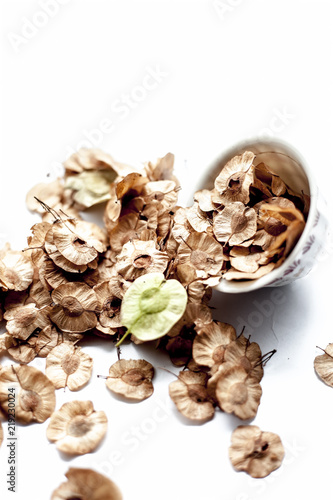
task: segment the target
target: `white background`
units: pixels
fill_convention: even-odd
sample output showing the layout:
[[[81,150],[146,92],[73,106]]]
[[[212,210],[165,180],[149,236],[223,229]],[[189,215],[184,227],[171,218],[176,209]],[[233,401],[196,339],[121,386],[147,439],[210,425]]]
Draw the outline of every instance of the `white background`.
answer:
[[[322,193],[329,200],[332,188],[332,53],[330,1],[311,0],[139,1],[62,0],[56,13],[41,15],[43,1],[1,0],[2,61],[1,84],[2,155],[1,159],[0,242],[10,241],[16,250],[25,246],[30,227],[39,219],[25,209],[25,193],[33,184],[57,177],[60,163],[86,138],[122,161],[138,164],[171,151],[176,155],[176,171],[182,183],[181,204],[190,203],[197,179],[214,157],[239,140],[253,136],[275,136],[289,141],[308,161]],[[331,498],[333,390],[319,381],[313,370],[313,358],[321,352],[315,348],[333,341],[331,291],[333,275],[331,243],[324,258],[310,276],[283,288],[281,303],[272,309],[272,289],[237,295],[214,294],[215,318],[232,323],[239,331],[245,322],[250,332],[255,310],[258,324],[250,337],[260,343],[263,353],[276,347],[277,353],[265,370],[262,401],[253,423],[280,435],[287,451],[283,466],[263,481],[233,471],[227,456],[231,433],[242,421],[218,411],[213,421],[202,426],[190,425],[180,418],[168,396],[168,385],[174,378],[157,367],[154,396],[140,404],[128,404],[113,398],[97,374],[106,374],[117,356],[111,343],[86,341],[84,349],[94,357],[94,373],[88,387],[77,393],[57,391],[57,408],[70,399],[92,399],[95,409],[107,411],[109,422],[108,435],[95,453],[71,459],[58,453],[54,445],[45,439],[47,423],[19,427],[17,494],[6,491],[7,451],[4,443],[0,450],[0,498],[46,500],[62,481],[69,466],[91,467],[107,474],[120,486],[125,500],[140,499],[242,500],[291,498],[296,491],[297,498]],[[123,347],[123,357],[144,357],[157,366],[171,367],[166,356],[156,353],[152,346],[137,347],[128,345]],[[32,364],[42,369],[45,362],[36,359]],[[154,80],[146,75],[153,71],[160,73]]]

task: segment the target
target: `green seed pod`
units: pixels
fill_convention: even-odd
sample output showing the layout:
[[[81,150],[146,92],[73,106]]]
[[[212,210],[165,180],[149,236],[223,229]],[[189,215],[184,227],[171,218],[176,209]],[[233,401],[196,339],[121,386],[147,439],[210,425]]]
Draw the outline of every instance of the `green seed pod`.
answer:
[[[140,340],[145,341],[153,340],[161,337],[166,334],[181,317],[185,310],[187,302],[187,292],[178,280],[166,280],[163,273],[151,273],[137,278],[124,295],[121,308],[121,319],[123,326],[127,327],[128,331]]]

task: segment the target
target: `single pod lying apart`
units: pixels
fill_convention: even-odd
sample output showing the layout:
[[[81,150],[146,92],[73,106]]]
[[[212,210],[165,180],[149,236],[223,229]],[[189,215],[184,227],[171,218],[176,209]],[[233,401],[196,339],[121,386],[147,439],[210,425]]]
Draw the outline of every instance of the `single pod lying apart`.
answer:
[[[120,345],[127,335],[132,334],[138,339],[142,341],[149,341],[157,339],[165,335],[182,316],[185,310],[187,302],[187,294],[185,289],[176,279],[166,280],[163,273],[149,273],[136,279],[126,292],[123,298],[120,313],[122,325],[127,328],[127,332],[118,343],[117,346]]]

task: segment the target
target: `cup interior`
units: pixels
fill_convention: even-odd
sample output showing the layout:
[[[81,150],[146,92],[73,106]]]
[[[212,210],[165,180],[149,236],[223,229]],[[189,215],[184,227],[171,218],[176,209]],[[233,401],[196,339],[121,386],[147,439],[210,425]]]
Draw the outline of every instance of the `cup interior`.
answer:
[[[267,139],[254,139],[239,143],[228,150],[215,160],[202,177],[198,189],[213,189],[215,179],[225,164],[236,155],[242,154],[245,151],[252,151],[256,156],[254,163],[256,165],[262,162],[266,163],[271,170],[282,178],[285,183],[298,194],[305,194],[310,196],[310,205],[308,217],[304,230],[297,244],[281,266],[262,277],[255,280],[233,281],[222,280],[216,287],[217,290],[229,293],[241,293],[250,291],[267,286],[274,280],[280,276],[293,260],[298,250],[303,244],[307,237],[307,233],[314,217],[314,207],[313,198],[316,191],[315,186],[305,161],[298,151],[293,147],[283,141]]]

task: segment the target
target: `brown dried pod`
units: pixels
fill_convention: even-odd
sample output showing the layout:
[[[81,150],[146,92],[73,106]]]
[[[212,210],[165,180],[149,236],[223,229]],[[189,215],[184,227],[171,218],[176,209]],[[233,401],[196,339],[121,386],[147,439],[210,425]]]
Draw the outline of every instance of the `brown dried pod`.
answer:
[[[231,325],[226,323],[216,322],[211,322],[211,323],[202,328],[194,340],[193,345],[193,359],[200,365],[211,367],[214,365],[221,364],[224,360],[226,346],[236,339],[236,329]]]
[[[235,470],[240,471],[244,471],[254,478],[261,478],[265,477],[275,470],[280,467],[285,454],[283,445],[280,438],[277,434],[270,432],[262,432],[259,427],[252,425],[241,425],[236,428],[232,434],[231,439],[231,445],[229,449],[229,458]]]
[[[53,207],[61,202],[63,194],[64,188],[62,183],[58,178],[54,181],[49,183],[39,183],[29,190],[26,196],[26,203],[27,207],[30,211],[40,213],[38,214],[42,214],[46,211],[41,204],[36,199],[40,199],[46,204],[50,207]]]
[[[255,210],[252,208],[246,207],[242,202],[236,201],[228,205],[220,212],[214,218],[213,228],[216,239],[221,242],[226,242],[230,245],[238,245],[251,238],[254,236],[257,230],[257,218]]]
[[[80,148],[77,152],[72,154],[63,164],[66,170],[66,174],[79,173],[84,171],[97,170],[113,170],[120,176],[124,176],[136,169],[135,168],[116,161],[111,155],[97,148]]]
[[[53,238],[53,230],[51,229],[46,233],[45,244],[45,249],[47,254],[49,258],[51,258],[56,265],[65,271],[71,273],[83,273],[88,268],[88,264],[91,266],[96,261],[92,261],[86,264],[80,264],[82,265],[75,264],[64,257],[59,251],[54,243]]]
[[[55,388],[49,379],[39,370],[31,366],[21,365],[16,366],[12,365],[2,369],[0,373],[0,406],[8,415],[8,396],[10,388],[14,388],[16,396],[16,402],[15,415],[17,420],[26,423],[35,422],[42,423],[51,415],[55,407]]]
[[[204,232],[208,234],[212,233],[211,224],[212,226],[212,220],[208,219],[206,213],[202,212],[197,201],[192,206],[186,209],[186,213],[187,219],[189,223],[195,231],[200,232]]]
[[[27,364],[31,362],[36,356],[36,352],[34,346],[29,343],[29,341],[22,341],[11,337],[12,342],[8,346],[7,353],[12,359],[21,364]]]
[[[203,189],[196,192],[195,192],[194,196],[194,200],[198,203],[199,207],[202,212],[211,212],[215,210],[216,210],[216,205],[212,202],[211,195],[211,191],[207,189]]]
[[[87,354],[82,351],[81,348],[67,342],[64,342],[53,348],[51,352],[47,355],[45,372],[47,376],[53,383],[56,389],[67,387],[72,391],[80,390],[91,378],[93,365],[93,359]]]
[[[333,388],[333,343],[329,343],[325,349],[324,354],[317,356],[314,361],[314,368],[318,376],[323,382]]]
[[[89,286],[84,283],[70,283],[61,285],[52,292],[52,299],[55,304],[49,314],[52,321],[62,330],[66,332],[80,333],[91,329],[95,327],[97,323],[97,317],[95,313],[98,306],[98,300],[96,294]]]
[[[154,367],[148,362],[142,359],[134,360],[126,360],[122,359],[110,366],[109,375],[106,380],[106,385],[111,391],[128,399],[136,401],[141,401],[151,396],[154,390],[152,382],[152,379],[154,375]]]
[[[38,309],[34,303],[29,304],[13,308],[5,312],[4,317],[7,321],[7,330],[13,337],[25,340],[38,328],[42,329],[47,326],[50,322],[47,316],[47,309]]]
[[[86,265],[96,259],[99,253],[106,251],[107,247],[107,237],[105,231],[95,224],[86,221],[68,220],[56,222],[52,227],[53,243],[57,249],[67,260],[76,265]]]
[[[273,262],[268,263],[270,264],[260,266],[258,270],[254,272],[248,272],[238,271],[233,268],[230,268],[223,276],[224,279],[229,280],[234,280],[253,279],[257,279],[267,274],[273,270],[278,265]]]
[[[42,270],[40,267],[37,271],[37,278],[34,278],[33,282],[29,289],[29,296],[26,303],[35,303],[38,309],[42,309],[46,306],[50,306],[52,301],[51,299],[50,290],[48,284],[42,276]]]
[[[183,371],[179,373],[178,380],[170,383],[169,388],[169,393],[179,412],[187,418],[199,423],[203,423],[212,419],[214,415],[215,411],[212,401],[208,394],[206,386],[207,385],[208,375],[202,372]]]
[[[99,314],[98,318],[101,327],[109,329],[110,328],[115,329],[121,327],[122,323],[120,317],[120,312],[123,294],[126,288],[125,282],[112,277],[110,281],[105,281],[94,287],[95,292],[99,302],[98,310]],[[121,290],[120,282],[124,284],[124,289]]]
[[[110,242],[111,249],[118,254],[122,249],[124,244],[133,239],[138,239],[139,235],[142,230],[147,228],[147,221],[139,219],[139,214],[135,213],[129,213],[121,216],[117,222],[116,226],[109,232]]]
[[[181,243],[188,238],[193,231],[193,227],[189,223],[187,217],[187,212],[186,208],[180,207],[175,207],[175,213],[173,219],[173,224],[171,232],[173,237],[178,244]]]
[[[5,251],[1,253],[0,260],[0,287],[5,291],[9,290],[22,291],[27,289],[32,282],[34,271],[30,257],[22,252],[11,250],[9,246],[5,247]]]
[[[221,269],[223,261],[223,255],[222,246],[212,237],[204,233],[200,233],[194,232],[185,240],[179,245],[178,252],[178,263],[183,264],[190,263],[195,269],[198,277],[202,278],[206,278],[210,275],[216,275]]]
[[[183,315],[177,323],[170,329],[168,333],[168,337],[174,337],[180,334],[183,329],[188,330],[193,330],[193,328],[198,332],[207,325],[208,325],[212,322],[212,318],[211,311],[205,304],[199,303],[192,303],[188,302],[185,311]]]
[[[256,378],[247,373],[245,369],[239,366],[234,366],[220,377],[216,386],[216,399],[221,409],[227,413],[233,413],[243,420],[253,418],[256,414],[260,402],[262,391],[261,387]]]
[[[187,365],[192,357],[193,331],[189,331],[189,333],[184,330],[181,334],[176,336],[169,339],[166,345],[166,349],[170,357],[171,362],[176,366],[187,366]]]
[[[146,183],[142,192],[142,196],[148,197],[152,200],[156,200],[161,203],[165,210],[171,210],[176,204],[178,196],[178,191],[176,183],[172,180],[160,180]]]
[[[164,272],[167,266],[169,261],[167,253],[157,249],[154,241],[147,241],[133,240],[126,243],[117,257],[116,268],[117,272],[126,280],[133,281],[140,276],[153,272]]]
[[[237,339],[232,342],[226,347],[224,357],[225,362],[230,363],[230,365],[241,366],[247,373],[256,378],[258,382],[263,378],[262,353],[260,347],[256,342],[252,342],[242,334]]]
[[[4,435],[2,425],[0,420],[0,447],[1,447],[3,440]]]
[[[253,161],[255,156],[251,151],[247,151],[242,154],[234,157],[225,165],[220,173],[215,180],[214,186],[219,195],[218,197],[213,198],[214,203],[220,203],[225,205],[232,202],[239,201],[245,204],[249,202],[250,196],[249,192],[251,184],[253,180],[253,170],[254,172]]]
[[[158,158],[155,162],[149,161],[144,165],[144,169],[149,180],[149,181],[170,180],[175,180],[173,175],[174,161],[174,155],[171,153],[167,153],[164,157]]]
[[[51,500],[122,500],[122,495],[115,483],[105,476],[90,469],[74,468],[70,468],[66,474],[67,482],[61,484],[52,494]]]
[[[107,429],[107,417],[104,411],[95,411],[91,401],[72,401],[63,404],[59,410],[52,414],[46,433],[47,437],[50,441],[55,442],[58,450],[67,454],[80,455],[90,453],[95,450],[105,436]]]
[[[260,265],[264,265],[268,264],[270,260],[266,253],[262,252],[253,253],[245,256],[230,257],[230,264],[235,270],[247,273],[255,273],[259,269]]]

